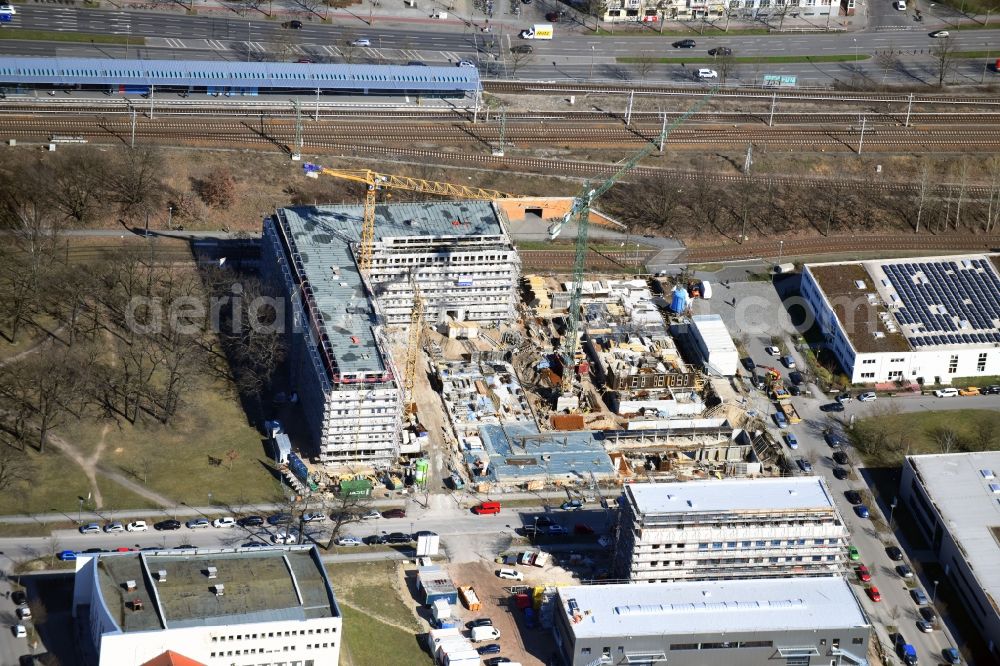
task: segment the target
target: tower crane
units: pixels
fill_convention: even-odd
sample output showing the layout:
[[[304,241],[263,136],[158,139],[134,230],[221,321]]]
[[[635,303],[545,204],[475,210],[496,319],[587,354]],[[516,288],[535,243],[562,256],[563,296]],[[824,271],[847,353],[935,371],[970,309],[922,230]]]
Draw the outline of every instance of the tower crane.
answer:
[[[323,167],[312,163],[305,163],[303,168],[307,176],[317,178],[321,174],[365,184],[367,188],[357,262],[359,271],[366,276],[370,273],[374,240],[376,195],[380,189],[394,189],[412,191],[464,199],[493,200],[518,197],[518,195],[487,189],[380,173],[368,169],[354,170],[341,170]]]
[[[414,302],[411,314],[406,360],[404,372],[404,403],[407,413],[416,413],[416,406],[414,392],[420,343],[423,324],[424,302],[412,270],[409,277],[414,296]]]
[[[575,245],[575,258],[569,308],[569,319],[563,349],[563,372],[561,384],[562,397],[572,396],[572,383],[575,358],[579,343],[580,305],[586,255],[588,247],[589,219],[590,208],[594,200],[603,195],[643,159],[663,145],[671,131],[683,123],[696,112],[716,94],[718,86],[711,90],[692,107],[668,126],[664,126],[657,143],[651,142],[638,151],[613,174],[602,183],[593,188],[587,182],[575,199],[569,211],[548,228],[549,240],[557,238],[565,225],[575,219],[577,230]]]

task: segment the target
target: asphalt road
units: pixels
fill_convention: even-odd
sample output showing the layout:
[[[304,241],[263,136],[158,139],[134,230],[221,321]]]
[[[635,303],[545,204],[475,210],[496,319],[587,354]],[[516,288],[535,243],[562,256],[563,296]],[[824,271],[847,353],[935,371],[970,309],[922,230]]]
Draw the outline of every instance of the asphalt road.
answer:
[[[430,64],[452,64],[464,59],[478,62],[484,76],[555,80],[611,79],[619,81],[694,82],[695,71],[706,64],[658,64],[642,74],[632,65],[617,62],[617,58],[630,56],[663,57],[705,56],[708,48],[727,45],[739,56],[794,55],[854,55],[859,58],[887,48],[901,51],[899,66],[885,73],[874,60],[853,62],[738,65],[729,80],[744,83],[759,82],[764,74],[795,75],[802,84],[828,84],[832,79],[847,81],[860,77],[893,83],[935,82],[935,66],[928,52],[936,43],[927,33],[948,24],[929,15],[923,24],[906,25],[906,13],[888,14],[879,20],[904,21],[901,30],[851,33],[752,35],[699,39],[696,49],[672,49],[670,37],[593,37],[565,24],[557,25],[556,40],[532,42],[535,54],[516,63],[508,55],[510,45],[518,42],[516,25],[498,24],[496,33],[486,34],[463,24],[402,25],[382,18],[371,27],[359,19],[354,24],[306,25],[301,30],[289,31],[274,22],[249,22],[234,18],[100,11],[63,7],[27,7],[19,8],[18,26],[47,30],[144,36],[147,46],[99,45],[76,43],[0,40],[0,53],[43,56],[138,57],[149,59],[216,59],[237,61],[274,59],[276,51],[287,46],[293,57],[306,57],[318,61],[375,63],[421,61]],[[986,50],[999,43],[994,30],[951,31],[958,50]],[[952,81],[975,84],[982,78],[1000,76],[982,68],[987,59],[957,60]],[[347,42],[360,37],[370,38],[373,48],[352,48]],[[876,3],[880,13],[891,3]]]

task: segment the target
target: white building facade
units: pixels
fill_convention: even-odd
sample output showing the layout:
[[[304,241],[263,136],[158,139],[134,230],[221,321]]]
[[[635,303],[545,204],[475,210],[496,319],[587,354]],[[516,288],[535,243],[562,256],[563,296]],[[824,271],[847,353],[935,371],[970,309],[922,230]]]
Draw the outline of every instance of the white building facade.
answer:
[[[654,484],[627,484],[623,491],[613,565],[618,579],[644,583],[698,580],[828,575],[841,571],[846,560],[847,529],[823,479],[819,477],[709,480]]]
[[[799,290],[824,334],[827,349],[833,352],[852,383],[869,384],[888,382],[951,384],[954,378],[1000,375],[1000,281],[994,255],[964,255],[955,257],[805,265]]]
[[[337,666],[343,630],[342,616],[315,548],[294,547],[246,552],[163,551],[151,554],[131,552],[78,558],[73,597],[73,615],[79,627],[85,627],[100,666],[138,666],[170,650],[209,666]],[[240,580],[232,576],[236,569],[250,577]],[[254,571],[264,572],[256,581]]]
[[[449,319],[494,325],[511,321],[515,312],[521,263],[497,208],[487,201],[378,205],[370,276],[360,276],[355,259],[363,211],[361,206],[333,206],[281,209],[263,223],[262,276],[289,302],[285,322],[289,343],[290,389],[298,394],[315,449],[312,456],[324,463],[364,462],[378,468],[393,464],[401,453],[403,378],[388,349],[386,326],[409,326],[416,288],[424,302],[424,322],[429,325]]]
[[[663,20],[692,20],[703,19],[715,21],[722,20],[774,20],[781,21],[782,17],[792,18],[805,17],[834,17],[841,13],[841,4],[826,0],[610,0],[603,5],[602,21],[620,23],[636,22],[657,23]],[[843,12],[848,15],[853,14],[855,0],[845,0]]]

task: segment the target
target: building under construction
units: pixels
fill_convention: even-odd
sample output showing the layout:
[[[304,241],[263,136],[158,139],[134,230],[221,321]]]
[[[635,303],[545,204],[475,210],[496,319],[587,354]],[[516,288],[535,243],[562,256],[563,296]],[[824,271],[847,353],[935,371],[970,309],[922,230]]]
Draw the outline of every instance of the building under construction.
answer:
[[[496,206],[488,201],[435,202],[377,205],[370,276],[362,276],[357,261],[364,209],[359,205],[314,206],[279,209],[263,223],[262,275],[289,301],[285,321],[289,339],[290,387],[297,392],[315,448],[314,455],[323,462],[365,462],[379,467],[393,463],[398,457],[402,419],[403,380],[390,355],[383,326],[410,324],[416,288],[422,298],[425,323],[451,320],[502,323],[514,318],[520,261]]]

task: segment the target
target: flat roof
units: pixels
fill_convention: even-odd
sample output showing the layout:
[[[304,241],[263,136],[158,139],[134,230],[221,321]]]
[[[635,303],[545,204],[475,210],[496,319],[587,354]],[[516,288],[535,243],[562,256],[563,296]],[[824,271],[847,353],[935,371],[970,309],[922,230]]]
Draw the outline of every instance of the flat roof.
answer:
[[[378,323],[378,313],[369,299],[354,257],[353,248],[359,242],[364,210],[363,205],[330,205],[280,208],[277,215],[286,225],[294,267],[311,289],[339,373],[379,374],[387,372],[388,367],[376,339],[375,327]],[[376,206],[375,240],[385,242],[406,238],[425,237],[438,239],[461,238],[472,236],[506,237],[494,206],[488,201],[436,202],[383,204]]]
[[[25,57],[9,56],[0,63],[0,81],[12,84],[177,86],[299,89],[303,90],[388,91],[416,90],[442,92],[474,92],[481,86],[477,68],[387,65],[222,61],[202,60],[153,60],[53,57]]]
[[[993,348],[1000,340],[1000,254],[978,254],[837,263],[807,264],[806,268],[812,274],[857,352],[862,353],[901,351],[938,351],[985,347]]]
[[[610,476],[616,472],[603,444],[592,431],[556,431],[541,433],[533,424],[521,423],[506,423],[502,425],[483,425],[478,430],[488,456],[490,474],[499,481],[522,481],[532,478],[550,477],[572,477],[589,482],[591,473],[599,477]]]
[[[332,590],[315,548],[292,547],[226,552],[175,551],[148,553],[144,552],[100,555],[95,567],[100,593],[112,616],[124,632],[157,630],[208,625],[225,625],[282,620],[304,620],[341,615]],[[223,595],[217,595],[213,589],[216,584],[223,584]],[[134,610],[134,600],[142,601],[142,610]],[[127,581],[135,581],[135,589],[127,590]],[[165,579],[160,580],[159,571],[166,571]],[[214,577],[209,577],[209,568],[214,568]]]
[[[1000,599],[1000,484],[1000,451],[908,456],[907,460],[916,471],[927,494],[937,509],[946,528],[961,548],[980,586],[994,599]]]
[[[737,350],[732,338],[721,316],[717,314],[710,314],[706,315],[695,315],[691,317],[691,321],[698,331],[708,350],[719,352],[736,352]]]
[[[811,509],[834,509],[835,505],[824,479],[817,476],[746,479],[716,479],[663,483],[626,483],[624,490],[640,513],[647,514],[758,511],[773,511]]]
[[[836,628],[868,627],[871,623],[843,576],[709,581],[688,581],[665,583],[576,586],[557,588],[562,612],[566,613],[570,628],[577,637],[631,636],[640,635],[672,635],[681,636],[725,632],[774,632]],[[574,622],[573,604],[579,621]]]

